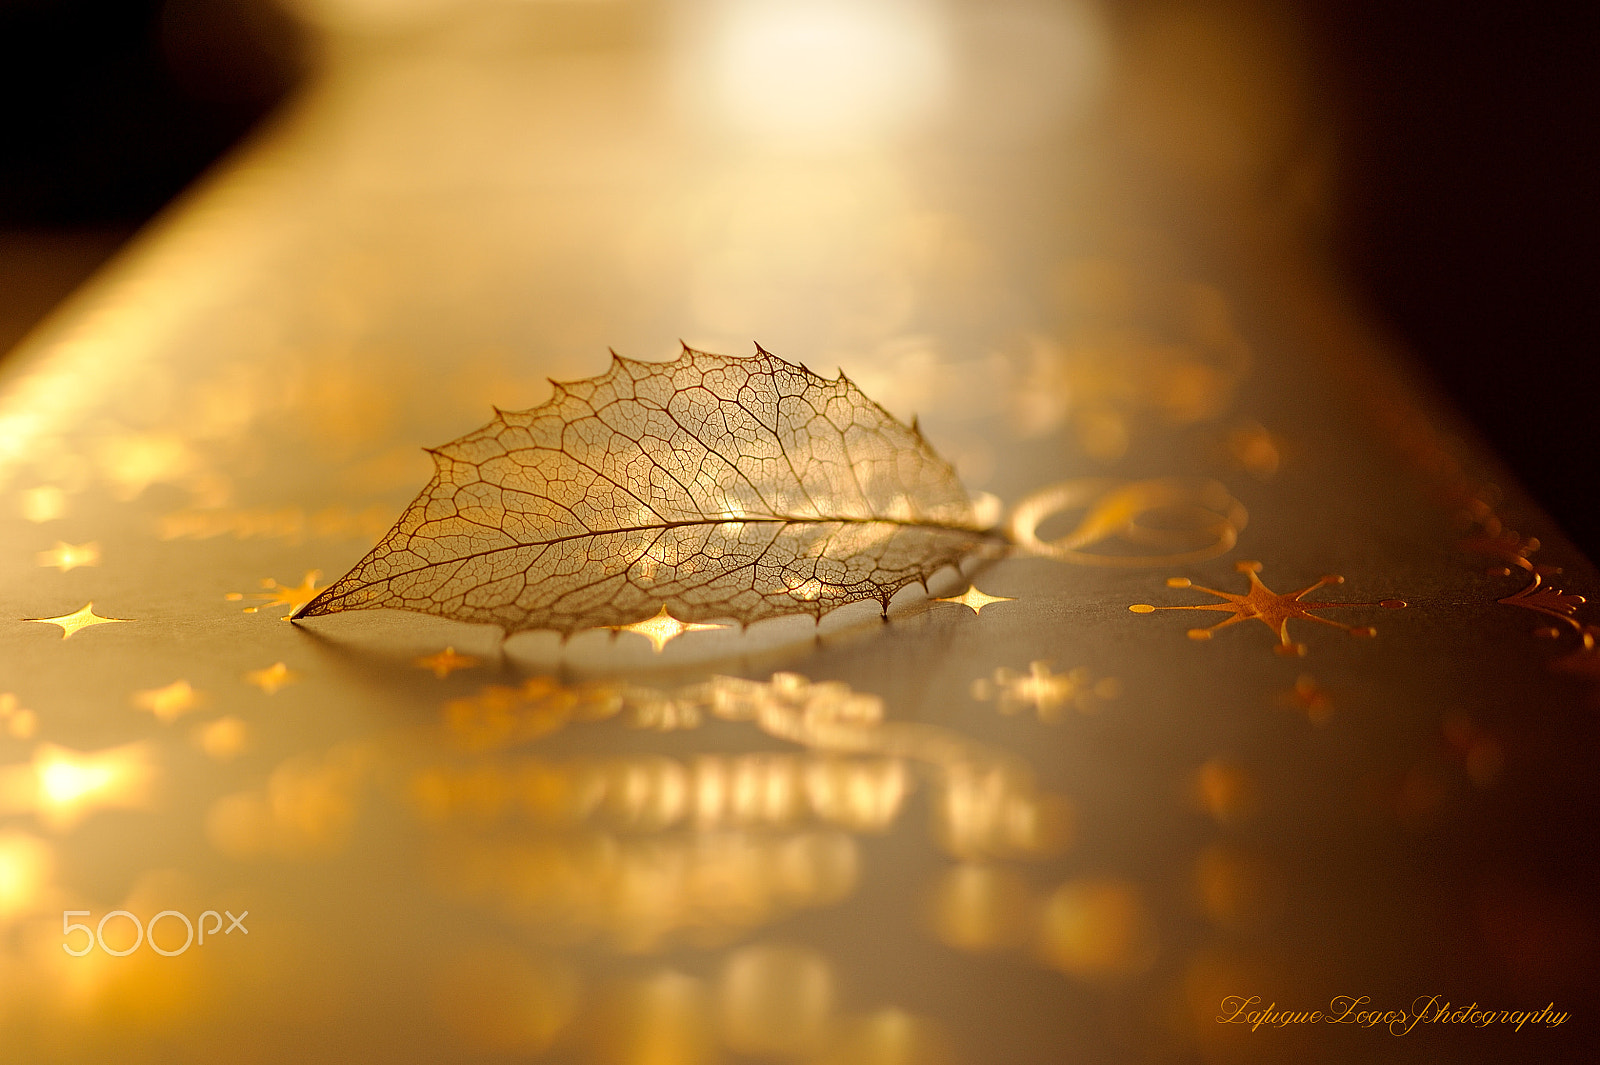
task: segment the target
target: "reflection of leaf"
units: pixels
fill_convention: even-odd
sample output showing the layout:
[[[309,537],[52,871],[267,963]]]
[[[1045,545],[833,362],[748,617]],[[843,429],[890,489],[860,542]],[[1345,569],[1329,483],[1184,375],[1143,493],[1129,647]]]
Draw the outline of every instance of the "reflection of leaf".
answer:
[[[897,591],[965,558],[988,539],[951,467],[932,451],[917,429],[900,424],[841,375],[832,381],[761,351],[746,359],[685,350],[665,365],[620,359],[598,378],[558,385],[550,403],[524,412],[499,412],[489,425],[435,451],[435,477],[373,551],[299,613],[300,618],[352,609],[400,608],[500,626],[508,632],[541,628],[563,631],[636,622],[665,607],[680,620],[728,618],[745,623],[798,612],[817,616],[857,599],[887,603]]]

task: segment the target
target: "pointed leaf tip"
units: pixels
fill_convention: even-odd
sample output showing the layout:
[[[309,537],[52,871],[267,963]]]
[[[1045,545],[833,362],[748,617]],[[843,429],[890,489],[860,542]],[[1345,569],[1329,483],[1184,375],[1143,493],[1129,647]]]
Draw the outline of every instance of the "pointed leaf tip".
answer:
[[[323,605],[331,591],[331,587],[323,590],[306,603],[300,606],[297,610],[290,614],[288,619],[292,622],[311,616],[318,616],[324,613]]]

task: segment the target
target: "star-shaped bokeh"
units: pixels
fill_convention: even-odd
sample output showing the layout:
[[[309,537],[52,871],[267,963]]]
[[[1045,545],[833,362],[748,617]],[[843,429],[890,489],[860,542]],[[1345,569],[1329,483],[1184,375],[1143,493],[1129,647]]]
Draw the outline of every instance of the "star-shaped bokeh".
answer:
[[[288,668],[285,663],[280,661],[264,668],[251,671],[244,674],[244,681],[259,688],[268,695],[274,694],[283,687],[298,680],[298,674]]]
[[[146,745],[138,743],[92,752],[79,751],[44,742],[35,751],[31,763],[0,767],[0,814],[32,812],[46,825],[60,832],[69,829],[90,812],[106,808],[133,808],[144,805],[157,772]]]
[[[1280,701],[1282,705],[1302,712],[1313,725],[1325,725],[1333,717],[1334,703],[1331,693],[1309,674],[1301,674],[1291,689],[1281,694]]]
[[[243,593],[227,593],[226,600],[236,602],[248,599],[259,600],[258,605],[246,607],[244,613],[255,613],[265,609],[282,606],[288,608],[283,615],[283,620],[288,620],[319,593],[317,582],[321,576],[321,571],[313,570],[307,572],[298,586],[291,587],[282,585],[272,578],[265,578],[260,583],[264,591],[247,595]]]
[[[30,709],[23,707],[14,692],[0,692],[0,730],[17,739],[31,738],[37,730],[37,715]]]
[[[1015,601],[1015,597],[1008,597],[992,596],[982,592],[974,585],[970,585],[966,591],[958,596],[940,598],[934,601],[954,603],[970,608],[974,614],[981,614],[984,607],[1000,602]]]
[[[449,676],[455,670],[472,668],[482,663],[479,658],[458,653],[453,646],[447,646],[444,650],[432,655],[418,658],[413,663],[418,667],[431,671],[436,678],[443,679]]]
[[[56,617],[24,620],[35,623],[59,625],[63,631],[62,639],[67,639],[84,629],[104,624],[117,623],[127,623],[129,619],[119,619],[99,616],[93,612],[93,602],[88,602],[85,606],[74,612]]]
[[[149,711],[160,721],[169,724],[185,713],[195,708],[201,700],[200,694],[186,680],[180,679],[164,687],[136,692],[133,697],[134,706]]]
[[[37,561],[40,566],[57,568],[63,573],[78,567],[97,566],[100,561],[100,545],[96,542],[74,545],[58,541],[54,548],[37,553]]]
[[[1011,714],[1031,706],[1040,721],[1051,722],[1059,720],[1063,709],[1070,706],[1081,712],[1093,712],[1100,701],[1117,698],[1122,687],[1115,678],[1108,677],[1094,680],[1088,668],[1078,667],[1064,673],[1053,673],[1047,661],[1031,661],[1026,673],[1018,673],[1003,667],[995,670],[991,677],[974,681],[971,688],[972,696],[981,701],[995,700],[1002,713]]]
[[[724,629],[727,625],[684,622],[671,616],[664,604],[657,614],[646,620],[626,625],[612,627],[613,631],[635,633],[648,639],[656,653],[661,653],[668,642],[690,632]]]

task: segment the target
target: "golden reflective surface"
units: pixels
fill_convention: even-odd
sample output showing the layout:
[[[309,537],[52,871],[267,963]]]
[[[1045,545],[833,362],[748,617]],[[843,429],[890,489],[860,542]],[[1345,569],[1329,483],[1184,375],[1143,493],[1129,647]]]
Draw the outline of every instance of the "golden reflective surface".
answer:
[[[1484,465],[1324,285],[1303,236],[1318,212],[1320,161],[1293,46],[1244,6],[869,2],[519,3],[497,0],[302,0],[294,6],[323,36],[325,69],[286,114],[183,201],[0,368],[0,1059],[8,1061],[475,1061],[871,1063],[1579,1059],[1600,926],[1564,808],[1592,798],[1592,571],[1514,491],[1490,492]],[[367,553],[429,479],[432,447],[606,369],[608,351],[665,362],[681,340],[708,351],[768,350],[849,380],[951,460],[979,515],[1018,544],[877,603],[741,626],[651,616],[562,638],[387,611],[284,621]],[[1351,1024],[1260,1027],[1218,1021],[1230,995],[1311,1011],[1347,995],[1393,1010],[1435,994],[1488,1009],[1568,1011],[1562,1026],[1425,1023],[1403,1038]],[[1225,621],[1266,621],[1193,642],[1164,608],[1198,606],[1206,587]],[[1253,558],[1276,589],[1344,577],[1315,603],[1257,586]]]

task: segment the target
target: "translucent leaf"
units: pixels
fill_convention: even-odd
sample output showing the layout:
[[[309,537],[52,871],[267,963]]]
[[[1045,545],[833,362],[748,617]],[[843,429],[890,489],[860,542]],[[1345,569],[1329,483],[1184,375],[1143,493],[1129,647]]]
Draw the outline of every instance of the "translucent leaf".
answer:
[[[499,412],[488,426],[435,450],[436,475],[372,552],[296,615],[306,617],[354,609],[397,608],[499,626],[508,632],[532,629],[574,630],[636,623],[664,607],[682,621],[725,619],[743,623],[800,613],[816,616],[858,599],[887,603],[900,588],[920,582],[997,538],[983,530],[952,468],[929,447],[916,427],[900,424],[842,375],[830,381],[761,350],[746,359],[686,349],[671,363],[647,363],[619,358],[599,377],[561,385],[548,403],[524,412]]]

